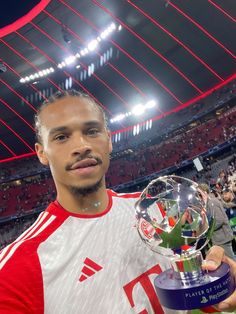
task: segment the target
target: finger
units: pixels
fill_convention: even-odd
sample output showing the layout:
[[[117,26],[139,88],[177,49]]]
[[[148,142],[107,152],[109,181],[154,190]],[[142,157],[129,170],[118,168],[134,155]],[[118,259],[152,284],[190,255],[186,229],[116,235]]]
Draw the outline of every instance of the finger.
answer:
[[[235,310],[236,306],[236,292],[234,292],[230,297],[221,302],[217,305],[214,306],[217,310],[225,312],[233,312]]]
[[[236,289],[228,298],[216,305],[215,306],[216,309],[222,311],[227,312],[231,312],[235,310],[236,308]],[[235,283],[236,281],[236,263],[231,259],[226,256],[222,260],[230,265],[231,275],[233,278]]]
[[[230,265],[231,272],[233,276],[235,276],[236,279],[236,262],[234,261],[230,258],[226,256],[224,256],[223,261],[224,262],[225,262]]]
[[[220,265],[224,258],[224,249],[218,246],[215,246],[211,247],[207,254],[206,258],[202,265],[202,268],[205,270],[209,270],[211,271],[217,269]]]

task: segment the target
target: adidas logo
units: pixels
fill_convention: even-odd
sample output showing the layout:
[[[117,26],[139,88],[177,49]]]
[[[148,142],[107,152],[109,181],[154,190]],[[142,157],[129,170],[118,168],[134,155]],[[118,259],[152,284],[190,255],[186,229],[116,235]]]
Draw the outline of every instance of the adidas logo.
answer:
[[[84,265],[85,264],[81,271],[82,273],[79,278],[80,283],[81,282],[85,280],[93,275],[97,272],[103,269],[103,267],[99,265],[90,259],[88,258],[87,257],[84,261]]]

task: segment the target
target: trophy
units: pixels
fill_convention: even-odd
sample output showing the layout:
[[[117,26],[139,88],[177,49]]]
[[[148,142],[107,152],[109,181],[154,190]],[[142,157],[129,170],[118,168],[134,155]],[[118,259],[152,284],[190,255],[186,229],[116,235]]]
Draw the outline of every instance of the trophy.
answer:
[[[141,194],[140,198],[135,205],[136,210],[137,226],[138,233],[145,244],[153,251],[161,255],[167,256],[170,261],[171,268],[164,271],[155,278],[154,283],[155,289],[161,304],[165,307],[177,310],[188,310],[197,309],[216,304],[227,298],[234,290],[234,281],[230,274],[230,266],[224,262],[217,270],[208,272],[201,269],[203,259],[201,251],[208,243],[214,228],[214,218],[207,210],[207,195],[199,189],[198,184],[186,178],[173,175],[159,177],[151,181]]]

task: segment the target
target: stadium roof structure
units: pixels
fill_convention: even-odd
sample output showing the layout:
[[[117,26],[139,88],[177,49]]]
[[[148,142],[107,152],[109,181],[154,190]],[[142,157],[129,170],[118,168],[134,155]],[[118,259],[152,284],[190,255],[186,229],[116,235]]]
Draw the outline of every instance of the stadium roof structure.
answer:
[[[66,88],[75,88],[87,93],[103,106],[109,119],[123,112],[129,112],[133,106],[154,99],[159,103],[150,114],[155,116],[162,112],[189,105],[202,98],[206,93],[222,86],[235,78],[236,60],[236,0],[188,0],[63,0],[35,0],[28,3],[10,0],[2,5],[0,20],[0,153],[0,162],[18,156],[34,154],[34,136],[33,117],[39,104],[53,92]],[[120,121],[111,126],[114,131],[128,125]]]

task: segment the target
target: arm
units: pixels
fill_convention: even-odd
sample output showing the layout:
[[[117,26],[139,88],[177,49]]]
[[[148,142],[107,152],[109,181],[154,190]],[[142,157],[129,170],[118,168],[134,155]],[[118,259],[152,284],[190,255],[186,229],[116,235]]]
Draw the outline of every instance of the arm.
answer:
[[[215,220],[215,229],[213,230],[217,230],[220,229],[225,222],[227,222],[227,218],[228,219],[223,207],[223,205],[218,200],[214,199],[215,200],[209,199],[209,205],[210,209],[214,216]]]

